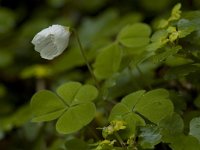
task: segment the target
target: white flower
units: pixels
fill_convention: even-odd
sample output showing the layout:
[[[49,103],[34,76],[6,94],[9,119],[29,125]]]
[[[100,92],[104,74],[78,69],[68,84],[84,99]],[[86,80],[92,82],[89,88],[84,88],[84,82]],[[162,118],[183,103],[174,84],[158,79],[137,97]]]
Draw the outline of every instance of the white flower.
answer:
[[[35,50],[40,53],[40,55],[42,58],[50,60],[61,54],[66,48],[68,45],[70,34],[69,27],[65,27],[60,25],[53,25],[49,27],[45,29],[44,29],[35,35],[35,36],[32,41],[32,42],[35,46]]]

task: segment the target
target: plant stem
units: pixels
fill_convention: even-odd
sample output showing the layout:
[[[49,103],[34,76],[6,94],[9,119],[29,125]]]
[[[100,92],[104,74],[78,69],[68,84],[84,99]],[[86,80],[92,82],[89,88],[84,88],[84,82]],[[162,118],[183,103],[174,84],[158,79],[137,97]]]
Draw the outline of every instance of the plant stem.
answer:
[[[84,60],[91,75],[95,83],[97,88],[99,89],[99,85],[97,80],[94,74],[94,72],[93,72],[91,67],[89,63],[86,55],[82,45],[78,34],[75,29],[72,29],[73,33],[74,33],[79,46],[81,54],[82,55]]]
[[[45,83],[44,79],[40,78],[37,78],[36,81],[36,91],[39,91],[45,89]]]
[[[122,147],[124,147],[124,143],[122,139],[117,132],[114,132],[114,134],[117,139]]]

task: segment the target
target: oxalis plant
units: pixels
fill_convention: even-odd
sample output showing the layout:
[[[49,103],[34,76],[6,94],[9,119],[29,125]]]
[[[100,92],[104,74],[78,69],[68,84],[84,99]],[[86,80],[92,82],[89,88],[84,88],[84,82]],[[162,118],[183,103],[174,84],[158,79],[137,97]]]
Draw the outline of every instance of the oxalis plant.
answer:
[[[41,31],[33,38],[32,42],[35,46],[35,50],[40,53],[41,57],[45,59],[51,60],[60,55],[68,46],[70,37],[76,38],[78,47],[87,67],[91,79],[86,80],[82,83],[75,81],[69,81],[58,86],[55,92],[43,89],[34,94],[31,100],[31,107],[33,115],[33,122],[53,122],[59,135],[57,139],[61,139],[57,145],[57,149],[84,150],[88,149],[101,150],[142,150],[153,149],[166,150],[170,149],[175,150],[200,150],[200,119],[199,114],[194,111],[200,109],[200,98],[198,94],[200,90],[199,82],[200,64],[200,53],[199,49],[200,35],[200,11],[186,12],[181,12],[181,4],[176,4],[173,9],[169,18],[157,20],[152,26],[141,22],[129,24],[123,27],[112,41],[99,50],[93,59],[88,59],[87,49],[83,47],[75,29],[58,25],[53,25]],[[192,101],[188,102],[192,92],[196,92],[196,98]],[[185,112],[195,109],[190,115],[184,116]]]

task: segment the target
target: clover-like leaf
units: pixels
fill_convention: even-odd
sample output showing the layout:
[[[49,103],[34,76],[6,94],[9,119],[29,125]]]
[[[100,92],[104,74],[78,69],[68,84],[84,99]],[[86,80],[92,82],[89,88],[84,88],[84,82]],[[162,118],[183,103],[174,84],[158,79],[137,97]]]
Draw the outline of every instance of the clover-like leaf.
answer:
[[[57,131],[61,133],[70,133],[74,132],[78,130],[90,122],[93,118],[95,114],[96,108],[94,104],[95,103],[87,102],[89,103],[85,103],[71,107],[64,113],[63,114],[58,120],[56,126]]]
[[[56,91],[62,100],[68,105],[70,105],[74,99],[74,97],[82,85],[78,82],[72,82],[64,84],[57,88],[57,91]]]
[[[120,43],[127,47],[131,47],[133,48],[145,46],[149,43],[150,40],[149,37],[151,33],[151,29],[147,24],[141,23],[136,23],[132,25],[128,25],[122,29],[118,35],[118,37],[117,38]]]
[[[167,143],[170,143],[169,146],[171,149],[176,150],[199,150],[200,144],[198,140],[194,137],[189,135],[187,136],[183,134],[179,134],[181,135],[178,135],[171,137],[170,141]]]
[[[46,121],[50,121],[55,119],[59,117],[65,110],[68,106],[67,106],[61,101],[57,95],[50,91],[46,90],[42,90],[33,95],[33,96],[31,100],[31,108],[33,112],[34,116],[33,121],[35,122]]]
[[[197,118],[193,118],[190,122],[190,130],[189,134],[195,137],[200,141],[200,117],[195,117]]]
[[[144,126],[145,124],[145,123],[144,119],[137,114],[133,112],[132,112],[131,108],[128,108],[126,104],[120,103],[119,103],[115,105],[112,110],[109,117],[109,121],[116,120],[123,120],[127,123],[127,127],[123,136],[127,136],[128,137],[134,134],[135,134],[136,128],[138,126]]]
[[[156,145],[161,142],[162,134],[161,136],[160,129],[156,126],[152,126],[148,125],[144,127],[141,127],[141,133],[139,135],[139,144],[140,144],[142,148],[147,149],[153,149],[155,145]]]
[[[173,113],[173,105],[171,101],[169,99],[169,94],[167,90],[161,89],[157,89],[147,92],[146,94],[144,90],[143,90],[132,93],[123,98],[121,102],[114,106],[114,107],[111,112],[109,119],[111,120],[116,119],[124,119],[124,118],[127,114],[132,113],[136,115],[141,119],[136,119],[137,121],[140,120],[140,125],[145,124],[141,120],[144,122],[143,117],[147,119],[156,124],[157,124],[163,119],[167,116]]]
[[[94,86],[90,85],[83,85],[78,92],[75,97],[75,100],[73,101],[77,102],[75,101],[79,102],[79,103],[88,101],[88,102],[92,101],[97,97],[98,93],[98,92]]]
[[[122,103],[123,103],[130,109],[128,110],[132,110],[135,106],[137,103],[141,98],[144,94],[146,92],[144,90],[140,90],[140,91],[135,92],[128,95],[122,99]]]
[[[169,99],[169,94],[167,90],[161,89],[158,89],[150,91],[143,95],[140,100],[139,99],[137,103],[135,106],[134,111],[140,114],[151,121],[152,122],[157,124],[158,123],[167,116],[173,113],[173,105],[171,101]]]
[[[37,93],[32,97],[31,101],[31,105],[32,111],[34,116],[33,121],[38,122],[46,121],[50,121],[55,119],[59,119],[58,120],[56,124],[56,128],[58,132],[67,134],[70,133],[74,132],[80,129],[87,124],[93,119],[95,114],[96,108],[93,102],[92,101],[98,96],[98,92],[96,88],[94,86],[90,85],[82,85],[78,82],[69,82],[60,86],[57,90],[57,95],[52,92],[47,90],[43,90]]]
[[[105,79],[110,77],[111,76],[116,72],[117,72],[120,66],[121,61],[122,57],[122,51],[117,43],[114,43],[102,49],[96,59],[94,66],[94,70],[95,76],[96,76],[101,79]]]
[[[172,137],[173,137],[182,133],[184,128],[184,124],[183,120],[179,114],[175,113],[174,113],[171,115],[166,117],[158,123],[160,124],[158,125],[161,130],[162,138],[162,142],[167,143],[169,143]]]

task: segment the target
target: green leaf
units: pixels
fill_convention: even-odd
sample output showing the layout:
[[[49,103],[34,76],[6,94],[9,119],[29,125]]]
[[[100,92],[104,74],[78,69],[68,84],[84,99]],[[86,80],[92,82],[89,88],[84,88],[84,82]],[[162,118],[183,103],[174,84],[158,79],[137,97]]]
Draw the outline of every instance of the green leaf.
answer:
[[[109,117],[109,121],[115,120],[119,120],[123,119],[124,114],[126,114],[130,113],[130,111],[128,107],[122,103],[119,103],[117,104],[113,107]]]
[[[177,113],[182,115],[186,109],[187,107],[186,101],[188,100],[185,99],[185,95],[184,94],[180,94],[180,93],[174,91],[170,91],[170,99],[172,100],[174,107],[174,111],[177,112]]]
[[[181,7],[181,4],[179,3],[175,5],[172,10],[171,15],[169,19],[169,21],[171,21],[178,20],[181,16],[181,9],[180,11]]]
[[[173,113],[173,105],[171,101],[168,99],[169,95],[168,91],[167,91],[163,89],[158,89],[147,92],[145,95],[143,95],[141,99],[140,98],[135,106],[134,111],[140,114],[152,122],[157,124],[164,118],[169,115]]]
[[[125,138],[129,137],[128,138],[133,135],[135,135],[137,130],[136,130],[138,126],[144,126],[145,124],[145,123],[144,119],[137,114],[133,113],[127,113],[129,114],[125,114],[123,117],[123,120],[127,123],[125,131],[126,132],[122,135],[125,136],[127,137]]]
[[[170,115],[165,118],[159,123],[159,127],[161,130],[162,137],[162,141],[167,143],[170,142],[171,138],[182,133],[184,128],[184,124],[183,120],[180,115],[179,115],[176,113],[172,114],[174,115]]]
[[[163,47],[168,41],[168,34],[167,30],[159,30],[157,31],[152,35],[151,40],[152,44],[151,42],[147,47],[147,50],[150,51],[154,51],[158,49]]]
[[[66,133],[68,134],[76,131],[80,129],[84,126],[90,122],[91,122],[94,117],[96,110],[96,108],[94,104],[89,102],[87,103],[86,103],[75,106],[70,107],[69,109],[65,111],[63,115],[58,119],[56,126],[57,131],[60,133]]]
[[[74,132],[80,129],[91,121],[94,117],[96,109],[95,105],[91,102],[98,96],[98,92],[96,88],[91,85],[82,85],[78,82],[68,82],[58,87],[57,92],[58,96],[52,92],[45,90],[39,92],[34,95],[31,100],[31,106],[34,117],[33,121],[39,122],[44,121],[48,121],[53,120],[58,118],[58,120],[56,124],[56,128],[58,132],[67,134],[70,133]]]
[[[109,117],[109,121],[116,120],[123,120],[121,119],[128,120],[130,118],[132,118],[132,121],[135,121],[135,124],[140,125],[144,125],[145,123],[143,119],[138,115],[134,113],[133,113],[131,109],[127,107],[128,106],[122,103],[119,103],[115,105],[112,110]],[[133,119],[134,118],[136,119]]]
[[[166,79],[175,79],[186,76],[191,73],[194,72],[195,72],[200,68],[194,64],[190,64],[192,63],[188,64],[185,64],[178,66],[173,67],[169,69],[164,77]]]
[[[127,47],[133,47],[131,48],[142,47],[148,45],[149,41],[150,41],[149,37],[151,33],[151,29],[147,24],[141,23],[136,23],[132,25],[128,25],[122,29],[118,35],[117,40],[122,44]]]
[[[148,126],[142,127],[140,129],[141,133],[139,135],[139,144],[140,144],[142,148],[147,149],[153,149],[155,145],[156,145],[161,142],[161,139],[162,135],[160,134],[160,130],[157,126],[153,126],[149,125]]]
[[[183,18],[190,20],[194,20],[199,19],[200,15],[200,11],[198,10],[193,10],[189,11],[183,13]]]
[[[188,58],[186,58],[176,55],[173,56],[169,56],[166,60],[165,62],[167,66],[174,67],[175,66],[179,66],[185,64],[191,63],[194,61]]]
[[[193,118],[190,122],[190,129],[189,134],[197,138],[199,141],[200,143],[200,117],[195,117],[197,118]]]
[[[78,92],[82,85],[78,82],[70,82],[68,83],[62,84],[59,88],[58,86],[57,92],[58,94],[66,104],[70,106],[74,99],[74,97]]]
[[[129,115],[129,113],[133,113],[134,114],[134,118],[140,118],[142,119],[136,119],[136,123],[139,120],[139,124],[144,124],[144,120],[141,117],[133,112],[133,106],[134,108],[137,102],[139,98],[140,99],[141,95],[142,97],[145,91],[143,90],[140,91],[135,92],[131,94],[130,94],[122,99],[121,103],[116,104],[113,108],[110,114],[109,119],[111,121],[116,119],[120,120],[121,119],[125,119],[123,118],[127,115]],[[133,117],[132,115],[131,117]]]
[[[92,101],[98,96],[98,92],[96,88],[94,86],[90,85],[83,85],[82,87],[77,93],[74,99],[75,99],[75,103],[76,102],[78,101],[79,103],[84,102],[88,102]],[[89,91],[91,92],[88,92]],[[74,105],[74,102],[73,103]]]
[[[191,136],[179,135],[177,135],[173,137],[172,136],[171,141],[169,145],[171,149],[172,148],[174,150],[199,150],[200,144],[197,139]]]
[[[176,54],[177,52],[178,54],[178,52],[182,47],[178,45],[177,46],[171,47],[165,46],[167,47],[163,48],[161,52],[157,52],[156,54],[152,56],[152,59],[154,63],[158,63],[163,61],[167,59],[167,58]]]
[[[102,49],[98,55],[95,62],[94,67],[94,72],[97,77],[97,78],[104,79],[108,78],[114,74],[116,72],[117,72],[120,66],[122,55],[122,51],[119,47],[117,43],[114,43]]]
[[[33,95],[33,96],[31,100],[31,108],[34,115],[33,121],[35,122],[46,121],[50,121],[55,119],[59,117],[65,110],[66,105],[59,99],[59,97],[52,92],[47,90],[42,90]]]
[[[127,127],[125,131],[122,136],[130,137],[131,135],[135,134],[136,130],[136,127],[139,126],[144,126],[145,124],[145,123],[144,119],[137,114],[133,112],[132,113],[132,109],[133,108],[129,107],[128,103],[125,104],[121,102],[121,103],[116,104],[113,108],[111,112],[109,117],[109,121],[116,120],[123,120],[127,123],[126,127]],[[142,92],[144,91],[140,91],[138,93]]]
[[[181,38],[185,37],[191,33],[196,30],[196,25],[192,22],[186,19],[182,19],[178,21],[177,25],[179,33],[179,38]]]
[[[133,106],[134,108],[137,103],[141,98],[144,94],[146,92],[143,90],[140,91],[135,92],[131,94],[130,94],[124,98],[123,97],[122,101],[131,111],[133,108]]]
[[[161,29],[163,30],[159,30],[154,33],[151,38],[151,41],[154,42],[160,41],[161,42],[166,40],[168,36],[168,34],[167,30]]]
[[[109,119],[110,120],[112,120],[114,118],[124,118],[122,117],[129,113],[139,114],[154,123],[158,124],[162,119],[171,114],[172,114],[173,110],[173,105],[171,101],[169,99],[169,92],[163,89],[156,89],[158,90],[153,90],[146,93],[143,90],[132,93],[128,95],[122,99],[121,103],[115,105],[111,112]]]

